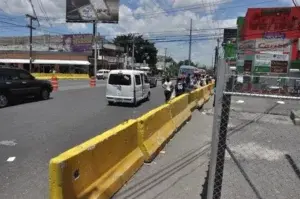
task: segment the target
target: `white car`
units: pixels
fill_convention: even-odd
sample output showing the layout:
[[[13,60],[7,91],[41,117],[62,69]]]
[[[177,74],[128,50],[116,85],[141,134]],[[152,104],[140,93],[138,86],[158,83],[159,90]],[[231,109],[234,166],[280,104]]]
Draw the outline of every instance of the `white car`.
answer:
[[[106,79],[107,78],[110,71],[111,70],[100,69],[102,70],[98,70],[96,76],[96,77],[98,80],[102,79]]]
[[[113,70],[109,72],[106,88],[106,97],[109,104],[120,103],[128,103],[132,104],[136,106],[140,102],[144,100],[149,100],[151,95],[150,88],[150,84],[147,76],[144,72],[135,70]]]

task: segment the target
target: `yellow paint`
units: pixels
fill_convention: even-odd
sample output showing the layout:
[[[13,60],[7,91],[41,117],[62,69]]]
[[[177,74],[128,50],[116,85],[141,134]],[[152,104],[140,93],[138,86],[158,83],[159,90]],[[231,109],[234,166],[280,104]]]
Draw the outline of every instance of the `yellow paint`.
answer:
[[[176,128],[180,127],[191,115],[191,111],[188,106],[188,94],[185,94],[173,99],[169,102],[170,106],[172,119],[176,126]]]
[[[166,104],[153,110],[138,118],[138,129],[139,145],[141,149],[144,154],[146,162],[150,162],[163,144],[164,144],[173,133],[176,129],[171,116],[170,109],[170,105]]]
[[[52,74],[54,73],[32,73],[33,76],[38,79],[49,80],[50,80],[53,75],[54,75],[59,79],[64,79],[68,80],[77,79],[87,79],[87,80],[89,79],[89,75],[87,74],[70,74],[58,73]]]
[[[108,199],[129,180],[132,175],[142,166],[144,159],[143,153],[138,146],[137,121],[135,120],[130,120],[97,136],[67,151],[52,159],[51,159],[49,168],[50,188],[50,198],[53,199],[93,198],[102,199]],[[79,177],[75,180],[74,174],[77,169],[79,172]]]

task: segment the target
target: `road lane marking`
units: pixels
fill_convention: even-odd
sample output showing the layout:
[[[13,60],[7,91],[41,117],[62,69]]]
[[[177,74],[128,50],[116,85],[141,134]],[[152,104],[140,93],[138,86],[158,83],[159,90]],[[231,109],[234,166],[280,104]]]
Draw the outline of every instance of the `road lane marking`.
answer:
[[[4,141],[0,141],[0,145],[9,146],[14,146],[18,143],[15,142],[15,140],[2,140]]]
[[[277,101],[278,104],[285,104],[285,102],[283,101]]]
[[[238,104],[241,104],[245,102],[243,100],[239,100],[235,102]]]
[[[12,162],[17,158],[15,157],[9,157],[7,160],[7,162]]]

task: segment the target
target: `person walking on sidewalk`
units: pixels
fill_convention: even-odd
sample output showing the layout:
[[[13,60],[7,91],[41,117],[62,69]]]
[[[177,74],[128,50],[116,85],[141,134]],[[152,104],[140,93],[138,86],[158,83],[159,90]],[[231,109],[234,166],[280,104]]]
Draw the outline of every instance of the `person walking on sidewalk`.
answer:
[[[171,82],[169,77],[168,76],[162,86],[164,88],[165,102],[168,102],[170,100],[174,87],[172,82]]]

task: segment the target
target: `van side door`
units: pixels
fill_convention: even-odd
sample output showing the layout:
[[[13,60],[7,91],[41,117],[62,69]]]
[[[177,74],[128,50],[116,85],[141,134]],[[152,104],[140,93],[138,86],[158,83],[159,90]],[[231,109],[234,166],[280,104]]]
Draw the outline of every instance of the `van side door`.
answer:
[[[136,99],[139,101],[142,99],[143,95],[142,81],[141,76],[140,74],[135,74],[134,76],[135,82],[135,86],[134,84],[135,88],[135,92],[136,90],[135,95]]]
[[[143,74],[143,96],[145,99],[148,95],[149,90],[150,92],[150,82],[147,75],[145,74]]]

